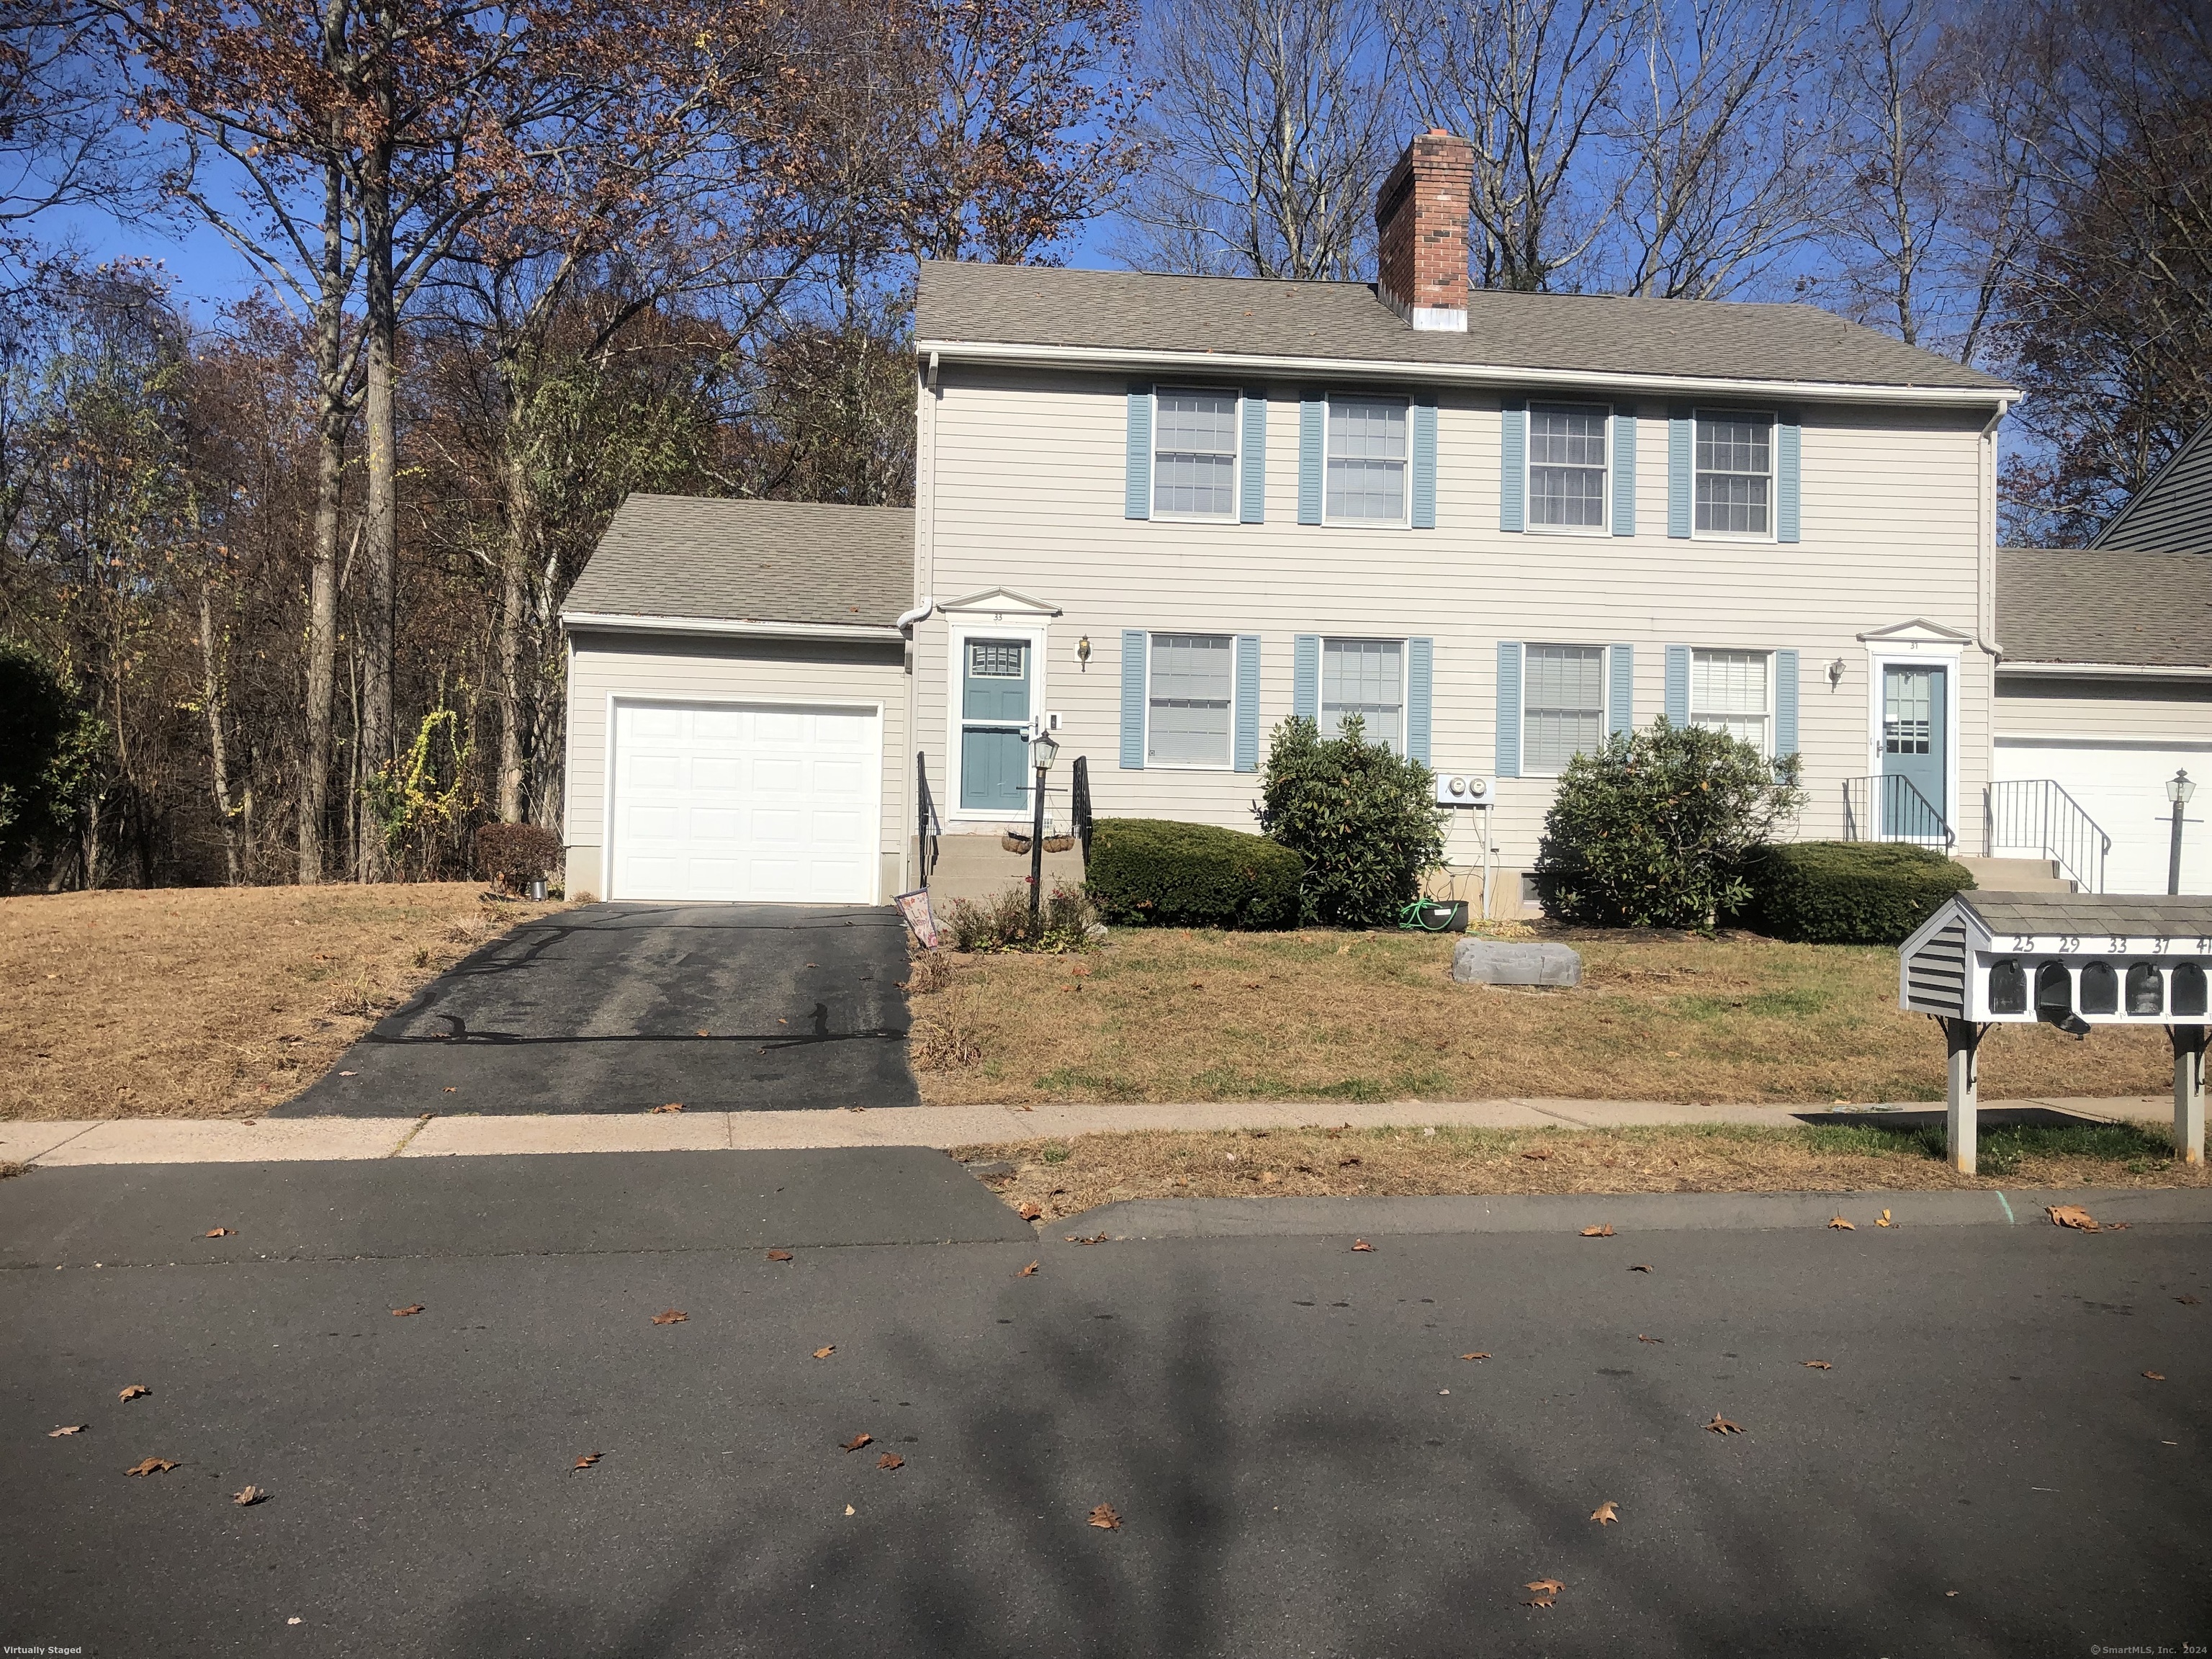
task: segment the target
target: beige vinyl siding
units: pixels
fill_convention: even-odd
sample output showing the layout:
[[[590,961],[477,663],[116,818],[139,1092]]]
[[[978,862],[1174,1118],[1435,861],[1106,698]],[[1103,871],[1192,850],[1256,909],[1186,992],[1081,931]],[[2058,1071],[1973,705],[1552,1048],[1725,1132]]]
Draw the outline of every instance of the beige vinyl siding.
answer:
[[[601,854],[605,835],[607,731],[611,700],[816,702],[847,705],[879,704],[882,709],[884,765],[880,845],[884,898],[901,889],[911,772],[907,730],[907,682],[902,643],[854,643],[714,636],[650,635],[579,630],[573,632],[568,694],[567,793],[564,813],[569,891],[605,894]]]
[[[2164,678],[2150,675],[2100,679],[2000,673],[1996,684],[1996,740],[2039,737],[2102,739],[2157,744],[2212,742],[2212,679]]]
[[[1801,541],[1668,538],[1666,404],[1638,404],[1636,536],[1504,533],[1498,527],[1500,405],[1497,396],[1439,390],[1436,530],[1297,525],[1297,387],[1271,387],[1264,526],[1125,520],[1125,378],[965,368],[945,370],[926,469],[931,561],[920,585],[942,603],[1001,586],[1060,609],[1046,624],[1041,707],[1063,714],[1062,760],[1087,753],[1097,813],[1170,817],[1252,829],[1256,775],[1118,769],[1121,629],[1260,634],[1261,740],[1290,712],[1295,635],[1435,639],[1431,763],[1440,771],[1493,772],[1498,640],[1634,646],[1635,719],[1646,725],[1662,711],[1665,646],[1796,649],[1801,653],[1800,737],[1811,799],[1800,833],[1840,834],[1843,780],[1872,772],[1867,632],[1918,617],[1971,635],[1977,611],[1978,433],[1983,417],[1962,411],[1804,408]],[[1961,652],[1956,816],[1972,818],[1989,765],[1989,660],[1969,642]],[[918,739],[947,800],[947,618],[939,614],[916,630]],[[1504,867],[1531,861],[1552,781],[1501,779],[1492,832]],[[1465,813],[1455,815],[1454,860],[1480,856]],[[1825,666],[1840,656],[1846,671],[1832,692]],[[946,808],[948,829],[984,828]],[[1075,654],[1083,636],[1092,645],[1087,670]]]

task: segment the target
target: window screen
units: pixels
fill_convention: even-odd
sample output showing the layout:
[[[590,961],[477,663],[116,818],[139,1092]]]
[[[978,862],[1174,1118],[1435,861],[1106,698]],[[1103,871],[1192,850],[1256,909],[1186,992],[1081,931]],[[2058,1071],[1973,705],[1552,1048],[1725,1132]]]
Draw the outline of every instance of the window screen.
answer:
[[[1602,527],[1607,479],[1607,410],[1601,407],[1531,404],[1528,413],[1528,523],[1542,526]]]
[[[1398,523],[1404,521],[1407,441],[1407,406],[1401,401],[1331,398],[1328,413],[1325,515],[1328,520]]]
[[[1772,430],[1771,418],[1762,416],[1711,415],[1701,412],[1696,417],[1695,461],[1695,529],[1726,534],[1765,535],[1771,532]]]
[[[1526,769],[1537,774],[1557,774],[1576,753],[1595,751],[1603,741],[1603,681],[1604,650],[1603,647],[1528,644],[1524,650],[1523,755]]]
[[[1233,392],[1163,390],[1156,393],[1154,476],[1154,511],[1160,514],[1225,518],[1233,516],[1237,465],[1238,395]]]
[[[1151,635],[1146,760],[1153,765],[1229,765],[1231,759],[1233,694],[1233,651],[1231,636],[1158,634]]]
[[[1768,703],[1769,657],[1765,652],[1700,650],[1692,652],[1690,698],[1691,724],[1721,731],[1757,747],[1764,756],[1770,753]]]
[[[1335,737],[1346,715],[1361,716],[1366,739],[1387,744],[1395,752],[1403,753],[1403,646],[1401,641],[1328,640],[1323,642],[1320,730],[1324,738]]]

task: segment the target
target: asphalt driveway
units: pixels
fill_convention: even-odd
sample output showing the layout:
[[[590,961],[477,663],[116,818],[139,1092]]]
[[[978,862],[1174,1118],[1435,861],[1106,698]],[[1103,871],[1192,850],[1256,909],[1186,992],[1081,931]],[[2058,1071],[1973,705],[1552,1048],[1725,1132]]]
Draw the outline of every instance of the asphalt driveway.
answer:
[[[572,909],[523,926],[458,964],[377,1024],[322,1079],[275,1114],[289,1116],[636,1112],[670,1103],[709,1110],[903,1106],[919,1103],[906,1058],[905,927],[890,908],[607,903]]]

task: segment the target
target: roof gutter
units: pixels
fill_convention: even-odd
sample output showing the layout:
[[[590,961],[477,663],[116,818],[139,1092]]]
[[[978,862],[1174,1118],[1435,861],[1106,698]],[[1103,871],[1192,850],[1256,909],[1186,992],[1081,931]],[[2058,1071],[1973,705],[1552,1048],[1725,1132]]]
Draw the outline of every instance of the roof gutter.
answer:
[[[2051,678],[2166,678],[2188,680],[2212,680],[2212,665],[2203,665],[2081,663],[2051,661],[2024,661],[2008,658],[2002,662],[1998,671],[2002,675]]]
[[[560,618],[566,628],[623,633],[729,635],[863,642],[896,641],[902,635],[896,625],[798,623],[645,614],[564,611]]]
[[[1647,392],[1981,409],[1995,404],[2000,416],[2024,394],[2014,387],[1959,388],[1616,373],[1391,360],[1142,349],[924,339],[914,349],[933,359],[1016,366],[1082,368],[1109,371],[1159,368],[1188,374],[1195,364],[1223,375],[1250,374],[1354,379],[1398,378],[1513,388],[1553,386],[1564,388],[1612,387]]]

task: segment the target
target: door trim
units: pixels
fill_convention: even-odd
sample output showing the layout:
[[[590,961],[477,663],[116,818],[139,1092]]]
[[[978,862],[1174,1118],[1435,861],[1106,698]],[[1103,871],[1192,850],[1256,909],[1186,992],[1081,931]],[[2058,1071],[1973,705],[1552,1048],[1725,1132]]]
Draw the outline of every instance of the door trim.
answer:
[[[719,692],[696,696],[659,694],[626,694],[609,691],[605,702],[602,779],[603,815],[599,892],[603,898],[614,902],[611,891],[615,844],[617,711],[622,707],[794,708],[870,714],[873,718],[872,819],[875,827],[871,855],[868,903],[878,905],[887,902],[882,873],[884,705],[881,701],[815,697],[764,696]],[[697,901],[779,902],[782,901]]]
[[[1944,758],[1944,800],[1936,804],[1954,835],[1963,836],[1959,811],[1960,759],[1965,744],[1960,729],[1962,647],[1958,643],[1929,641],[1867,642],[1868,673],[1867,773],[1880,775],[1884,770],[1883,687],[1885,670],[1890,665],[1936,667],[1946,670],[1946,753]]]
[[[1027,802],[1018,814],[999,814],[962,807],[960,772],[963,681],[969,639],[1024,639],[1030,646],[1030,720],[1048,706],[1046,692],[1048,623],[1042,622],[954,621],[949,628],[945,663],[946,687],[945,770],[947,799],[940,807],[940,816],[948,828],[957,825],[1025,826],[1032,821],[1033,803]]]

